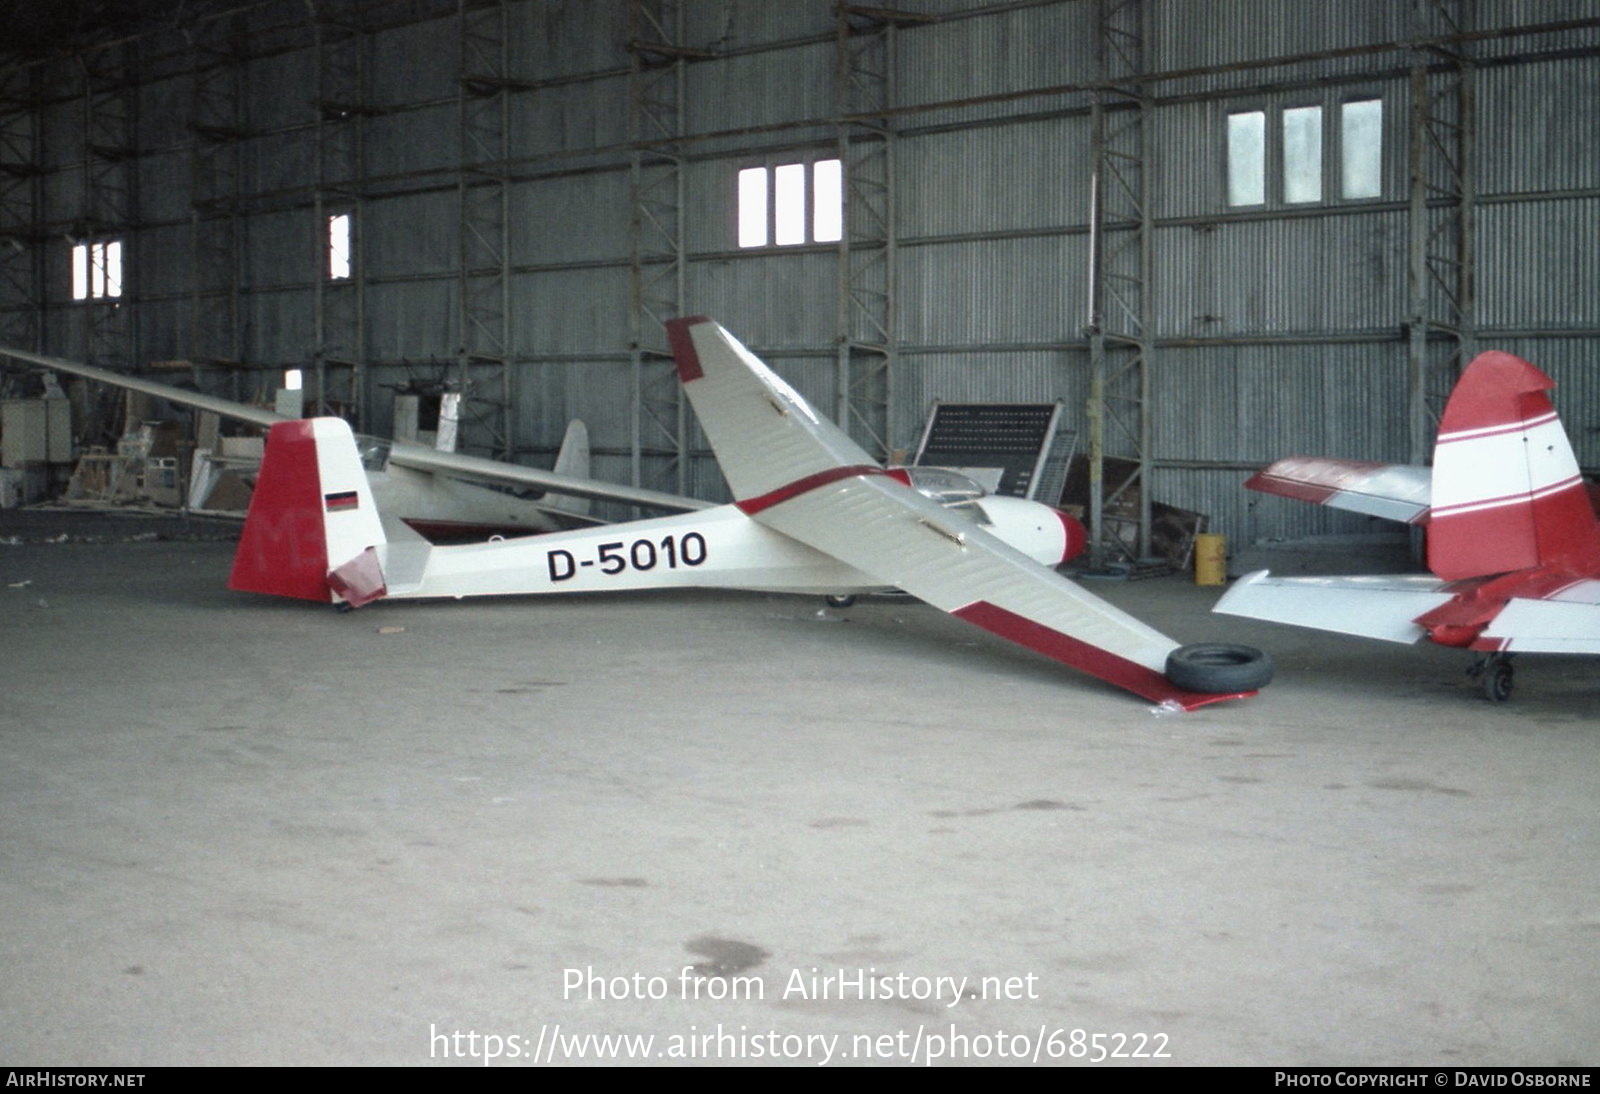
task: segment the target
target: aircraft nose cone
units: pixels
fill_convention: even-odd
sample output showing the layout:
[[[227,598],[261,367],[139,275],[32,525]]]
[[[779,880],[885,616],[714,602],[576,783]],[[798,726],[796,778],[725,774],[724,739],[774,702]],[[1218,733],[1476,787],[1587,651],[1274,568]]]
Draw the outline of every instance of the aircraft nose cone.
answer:
[[[1063,525],[1064,535],[1062,556],[1058,564],[1067,562],[1081,554],[1087,546],[1087,532],[1085,526],[1074,516],[1058,509],[1057,514]]]

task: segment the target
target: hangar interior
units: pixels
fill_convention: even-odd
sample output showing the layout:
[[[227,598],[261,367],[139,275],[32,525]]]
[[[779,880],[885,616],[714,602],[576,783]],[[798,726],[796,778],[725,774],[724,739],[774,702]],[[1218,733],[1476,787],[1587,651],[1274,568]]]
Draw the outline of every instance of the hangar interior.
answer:
[[[1519,353],[1555,378],[1584,467],[1600,465],[1597,434],[1580,419],[1594,405],[1600,274],[1591,232],[1600,172],[1594,136],[1596,16],[1592,2],[1364,1],[1334,6],[1255,2],[927,1],[903,5],[435,0],[232,2],[16,8],[16,43],[0,81],[0,343],[137,373],[151,370],[231,398],[269,396],[284,369],[303,370],[310,406],[387,434],[396,390],[459,390],[466,450],[548,466],[572,417],[588,423],[598,477],[719,499],[723,484],[674,380],[661,322],[688,313],[716,318],[881,457],[912,449],[933,401],[1063,402],[1085,458],[1132,460],[1134,495],[1204,514],[1236,544],[1373,530],[1351,515],[1242,494],[1242,474],[1291,452],[1422,463],[1451,380],[1480,346]]]
[[[297,370],[306,409],[391,434],[398,392],[460,394],[463,451],[548,468],[572,419],[588,424],[595,477],[715,501],[728,494],[677,381],[663,322],[714,317],[876,456],[912,452],[934,402],[1061,403],[1088,467],[1097,552],[1148,556],[1155,502],[1202,515],[1235,546],[1345,542],[1392,531],[1383,521],[1241,490],[1246,474],[1289,453],[1420,464],[1453,381],[1479,349],[1507,349],[1547,372],[1581,466],[1600,469],[1600,8],[1591,0],[891,0],[882,6],[817,0],[14,0],[0,19],[0,344],[267,404]],[[1241,624],[1289,673],[1259,700],[1169,723],[1103,688],[1064,692],[1058,676],[880,603],[839,628],[794,607],[758,607],[754,648],[721,647],[752,625],[738,597],[561,604],[522,664],[519,606],[404,608],[378,636],[275,604],[246,619],[220,585],[227,558],[206,540],[45,548],[24,535],[0,554],[15,609],[5,623],[12,877],[48,861],[54,873],[11,889],[0,1053],[22,1062],[441,1062],[428,1029],[496,1028],[532,1039],[536,1017],[604,1030],[719,1023],[841,1033],[935,1022],[947,1009],[775,997],[790,968],[1043,975],[1044,997],[974,1001],[992,1021],[1179,1033],[1172,1062],[1593,1063],[1600,983],[1588,957],[1600,919],[1590,670],[1558,658],[1519,710],[1467,709],[1443,652],[1387,653]],[[550,970],[669,971],[773,969],[766,1003],[565,995]],[[1150,582],[1107,595],[1193,631],[1214,628],[1197,591]],[[747,655],[828,686],[791,699]],[[62,655],[102,677],[55,702]],[[0,396],[31,400],[33,378],[7,371]],[[844,633],[847,669],[825,650]]]

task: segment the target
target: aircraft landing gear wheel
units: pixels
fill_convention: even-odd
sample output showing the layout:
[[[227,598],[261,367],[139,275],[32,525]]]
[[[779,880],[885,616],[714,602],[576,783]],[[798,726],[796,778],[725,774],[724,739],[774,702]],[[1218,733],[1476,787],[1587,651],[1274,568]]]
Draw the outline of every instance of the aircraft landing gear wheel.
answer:
[[[1222,694],[1257,690],[1271,681],[1274,666],[1269,654],[1250,646],[1218,643],[1203,643],[1181,646],[1170,653],[1165,664],[1165,675],[1173,685],[1191,691],[1210,694]]]
[[[1512,693],[1514,682],[1514,671],[1508,655],[1495,654],[1490,656],[1481,669],[1481,684],[1485,698],[1491,702],[1498,703],[1507,701]]]
[[[837,609],[845,609],[853,606],[857,598],[853,595],[829,595],[825,597],[825,603],[830,607]]]

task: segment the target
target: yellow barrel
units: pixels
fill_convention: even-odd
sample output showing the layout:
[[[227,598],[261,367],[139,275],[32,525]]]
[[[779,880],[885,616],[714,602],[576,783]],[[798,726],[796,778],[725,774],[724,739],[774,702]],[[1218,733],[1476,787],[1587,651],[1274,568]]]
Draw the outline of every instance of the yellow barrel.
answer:
[[[1196,584],[1202,586],[1220,586],[1226,584],[1226,550],[1225,537],[1220,534],[1203,533],[1196,536],[1194,551],[1194,568]]]

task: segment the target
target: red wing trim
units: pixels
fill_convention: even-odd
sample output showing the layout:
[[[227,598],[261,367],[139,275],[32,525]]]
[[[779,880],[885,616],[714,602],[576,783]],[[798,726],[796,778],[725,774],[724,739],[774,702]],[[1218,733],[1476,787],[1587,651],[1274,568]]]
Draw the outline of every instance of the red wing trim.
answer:
[[[851,465],[829,468],[790,483],[762,495],[736,502],[738,508],[747,515],[752,515],[819,488],[844,479],[873,475],[881,475],[905,481],[875,465]]]
[[[1363,461],[1338,461],[1311,457],[1290,457],[1278,461],[1254,474],[1243,485],[1248,489],[1319,504],[1338,494],[1348,492],[1359,493],[1362,484],[1375,473],[1386,469],[1382,463]]]
[[[1212,703],[1255,695],[1254,691],[1217,694],[1198,693],[1177,688],[1160,673],[988,602],[978,601],[950,613],[1001,637],[1109,682],[1157,703],[1173,702],[1187,711]]]
[[[686,384],[703,376],[703,370],[692,338],[691,327],[712,321],[703,315],[669,320],[665,325],[671,350],[676,364],[680,382]]]

